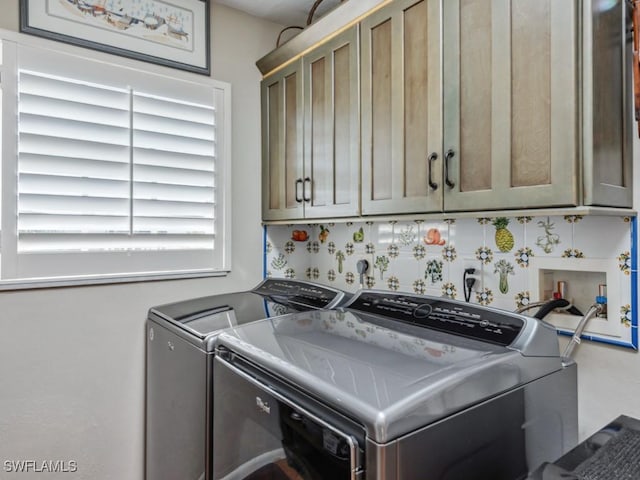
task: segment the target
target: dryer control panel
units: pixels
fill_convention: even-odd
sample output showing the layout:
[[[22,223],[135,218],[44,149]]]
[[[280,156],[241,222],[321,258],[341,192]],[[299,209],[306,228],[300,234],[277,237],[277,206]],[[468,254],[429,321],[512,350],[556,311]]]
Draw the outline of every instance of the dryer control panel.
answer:
[[[503,346],[511,345],[525,325],[525,319],[518,315],[478,306],[438,297],[418,296],[385,292],[369,291],[361,291],[346,308],[386,317],[422,327],[470,338]]]

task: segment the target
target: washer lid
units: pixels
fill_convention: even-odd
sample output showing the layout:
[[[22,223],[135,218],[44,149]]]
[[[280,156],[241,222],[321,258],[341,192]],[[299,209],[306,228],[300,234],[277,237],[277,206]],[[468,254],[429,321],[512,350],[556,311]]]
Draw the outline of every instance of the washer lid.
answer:
[[[253,323],[225,331],[217,339],[217,346],[239,355],[364,425],[368,436],[377,442],[385,443],[461,410],[561,368],[560,357],[527,357],[508,347],[483,342],[352,310],[334,310],[299,313]]]
[[[343,300],[345,292],[307,282],[283,279],[267,279],[250,291],[208,296],[163,305],[151,308],[148,317],[167,321],[201,340],[225,328],[283,314],[318,308],[330,308]]]
[[[208,296],[154,307],[150,309],[149,316],[163,319],[179,327],[200,339],[204,339],[209,335],[222,329],[268,317],[269,313],[264,297],[249,291],[245,292]],[[284,313],[295,311],[285,308]]]

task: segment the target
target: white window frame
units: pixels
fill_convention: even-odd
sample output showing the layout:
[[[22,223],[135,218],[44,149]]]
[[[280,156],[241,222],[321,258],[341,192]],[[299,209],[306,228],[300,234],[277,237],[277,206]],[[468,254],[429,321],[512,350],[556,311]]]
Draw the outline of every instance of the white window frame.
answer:
[[[113,283],[121,282],[225,275],[231,270],[231,247],[231,175],[231,88],[229,84],[198,75],[66,45],[17,33],[0,30],[1,51],[0,84],[2,99],[2,132],[0,206],[1,210],[0,247],[0,289],[30,288],[69,285]],[[146,82],[145,93],[163,95],[177,85],[211,89],[215,98],[216,120],[216,188],[215,249],[207,255],[205,251],[149,251],[22,253],[18,252],[17,208],[18,192],[17,77],[21,62],[18,52],[26,50],[34,57],[30,60],[44,73],[103,84],[112,80],[91,73],[113,68],[115,81],[124,74],[135,81]],[[61,66],[64,58],[69,58],[69,65]]]

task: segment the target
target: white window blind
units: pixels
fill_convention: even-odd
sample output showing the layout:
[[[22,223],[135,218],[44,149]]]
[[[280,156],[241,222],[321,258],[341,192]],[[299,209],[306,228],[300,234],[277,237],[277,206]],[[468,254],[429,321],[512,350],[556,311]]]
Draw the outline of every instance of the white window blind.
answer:
[[[133,108],[133,231],[137,234],[154,235],[154,248],[212,248],[215,237],[214,225],[216,207],[215,202],[215,113],[213,108],[202,105],[190,104],[169,99],[134,93],[132,101]]]
[[[224,189],[226,171],[224,99],[228,99],[228,90],[209,80],[199,82],[183,80],[67,55],[14,46],[16,50],[14,84],[3,77],[3,95],[14,87],[16,95],[15,150],[15,202],[3,195],[2,279],[75,277],[228,271],[228,249],[225,245],[228,193]],[[13,204],[16,238],[6,242],[7,213]],[[3,148],[3,173],[8,172],[6,153],[8,148]],[[11,133],[3,128],[3,138],[11,138]]]
[[[125,249],[130,232],[130,133],[129,92],[28,71],[20,70],[18,81],[18,252],[42,252],[98,250],[112,248],[119,244]],[[121,243],[111,237],[122,236]]]

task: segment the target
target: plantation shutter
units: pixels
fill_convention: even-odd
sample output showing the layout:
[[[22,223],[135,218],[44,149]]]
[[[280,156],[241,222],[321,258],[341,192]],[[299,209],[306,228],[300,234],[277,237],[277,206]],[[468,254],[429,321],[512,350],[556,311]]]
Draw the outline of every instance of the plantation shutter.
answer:
[[[215,211],[215,110],[211,107],[141,94],[133,94],[133,233],[154,236],[149,245],[158,248],[213,248]]]
[[[13,81],[3,74],[2,89],[4,99],[15,96],[15,201],[3,194],[3,239],[1,279],[180,274],[228,271],[229,250],[224,241],[228,218],[228,192],[224,182],[228,161],[223,140],[230,137],[224,107],[229,100],[228,87],[208,79],[200,81],[190,74],[186,80],[65,54],[14,45],[15,53],[8,50],[11,42],[3,42],[4,63],[15,63]],[[10,231],[16,231],[15,239],[6,235]]]
[[[129,171],[129,92],[23,70],[19,72],[18,89],[18,248],[19,252],[75,251],[107,249],[113,246],[110,236],[129,235]]]

